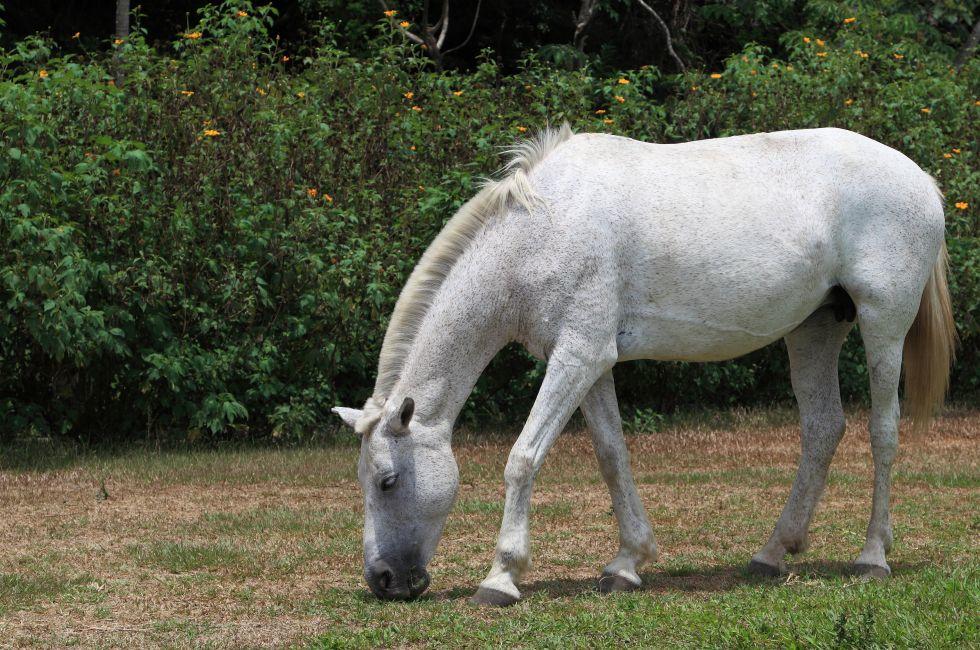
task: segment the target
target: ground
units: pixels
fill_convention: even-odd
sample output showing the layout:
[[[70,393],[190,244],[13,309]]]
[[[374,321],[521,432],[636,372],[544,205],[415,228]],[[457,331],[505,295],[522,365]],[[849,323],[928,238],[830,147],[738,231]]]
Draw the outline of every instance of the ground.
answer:
[[[779,579],[754,579],[743,570],[749,558],[766,540],[788,493],[797,462],[800,435],[789,411],[732,413],[691,418],[660,431],[629,435],[635,475],[662,551],[661,561],[643,571],[644,589],[635,593],[600,597],[595,588],[599,570],[616,553],[616,525],[587,437],[574,427],[559,439],[536,483],[532,521],[533,566],[521,588],[526,598],[510,610],[478,609],[466,603],[489,567],[502,509],[502,472],[512,435],[460,433],[456,445],[463,487],[433,564],[431,592],[414,603],[380,603],[368,594],[361,576],[361,498],[355,475],[355,442],[316,448],[106,452],[77,454],[43,444],[0,451],[0,643],[16,646],[396,646],[554,646],[621,645],[711,647],[977,647],[980,643],[980,559],[977,554],[980,525],[980,411],[955,410],[935,423],[930,434],[905,438],[896,465],[892,510],[896,541],[889,559],[895,575],[885,583],[862,583],[847,572],[862,543],[870,505],[871,463],[864,412],[853,412],[812,529],[810,551],[790,561],[791,574]]]

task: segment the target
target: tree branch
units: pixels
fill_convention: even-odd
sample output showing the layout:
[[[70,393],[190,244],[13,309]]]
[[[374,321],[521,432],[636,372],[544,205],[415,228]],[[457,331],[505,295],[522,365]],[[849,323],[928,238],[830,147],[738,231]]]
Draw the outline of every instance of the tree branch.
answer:
[[[461,48],[466,46],[471,39],[475,31],[481,8],[482,0],[478,0],[474,16],[469,33],[464,41],[458,45],[443,52],[443,56]]]
[[[442,12],[441,16],[436,28],[441,24],[441,30],[436,43],[438,50],[441,51],[447,35],[449,26],[449,0],[444,0]]]
[[[668,53],[682,72],[686,71],[686,67],[674,50],[671,35],[667,25],[655,10],[643,0],[637,0],[638,4],[648,11],[654,18],[664,33],[666,42],[666,46]]]
[[[577,14],[573,13],[573,21],[575,25],[575,30],[573,38],[573,45],[580,51],[584,51],[585,43],[588,36],[584,33],[592,19],[599,0],[582,0],[579,10]]]

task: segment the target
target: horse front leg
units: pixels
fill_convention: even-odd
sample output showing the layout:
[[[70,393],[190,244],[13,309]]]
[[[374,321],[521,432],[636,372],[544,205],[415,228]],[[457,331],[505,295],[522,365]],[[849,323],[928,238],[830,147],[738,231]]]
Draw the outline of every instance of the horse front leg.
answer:
[[[619,528],[620,549],[616,557],[604,568],[599,583],[599,591],[603,593],[633,590],[642,584],[637,571],[644,562],[657,560],[658,548],[647,515],[636,489],[631,470],[628,450],[624,439],[612,372],[608,370],[595,384],[581,403],[581,409],[588,425],[601,473],[608,487]]]
[[[597,350],[580,350],[558,347],[551,355],[543,382],[526,423],[511,451],[505,470],[506,493],[503,517],[492,568],[471,600],[474,604],[502,606],[512,605],[520,599],[520,593],[516,585],[530,564],[529,539],[529,517],[533,480],[556,438],[597,378],[610,369],[616,360],[616,346],[614,339]]]

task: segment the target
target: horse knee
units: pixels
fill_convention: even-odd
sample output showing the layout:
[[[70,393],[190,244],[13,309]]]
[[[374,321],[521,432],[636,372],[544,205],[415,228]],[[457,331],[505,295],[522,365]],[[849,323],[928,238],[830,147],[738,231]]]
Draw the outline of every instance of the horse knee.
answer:
[[[504,472],[504,477],[506,485],[516,487],[525,485],[533,479],[535,460],[533,456],[521,450],[516,449],[511,451]]]

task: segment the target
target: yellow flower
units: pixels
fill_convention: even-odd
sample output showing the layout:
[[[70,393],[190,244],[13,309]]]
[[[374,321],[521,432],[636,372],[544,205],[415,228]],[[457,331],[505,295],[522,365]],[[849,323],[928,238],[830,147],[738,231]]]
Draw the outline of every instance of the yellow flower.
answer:
[[[808,37],[805,37],[804,35],[803,40],[806,43],[810,43],[811,41],[812,40]]]
[[[308,196],[311,198],[316,198],[318,191],[316,188],[308,188],[306,191]]]
[[[961,153],[961,149],[957,148],[952,148],[952,152],[955,154],[959,154]]]
[[[178,91],[183,95],[189,97],[193,95],[195,91],[187,90],[182,90]]]
[[[242,18],[247,17],[248,15],[248,13],[244,11],[240,10],[237,13],[237,17]]]
[[[953,154],[951,153],[944,153],[943,156],[945,159],[949,159],[953,157]]]
[[[620,78],[618,81],[619,84],[623,85],[627,85],[631,82],[628,79],[624,78]]]
[[[196,32],[196,31],[184,35],[184,38],[192,40],[196,40],[201,38],[202,37],[202,33],[200,32]]]
[[[414,93],[412,91],[408,91],[403,94],[405,98],[410,100],[414,97]]]
[[[970,205],[966,202],[959,202],[955,203],[955,208],[962,210],[966,210],[969,206]]]
[[[399,23],[399,26],[407,29],[410,25],[411,24],[407,21],[403,21]]]
[[[291,58],[287,55],[283,55],[281,58],[281,61],[284,62],[288,62],[290,59]]]
[[[602,119],[604,124],[609,125],[613,124],[613,119],[609,118]]]
[[[604,109],[597,109],[595,112],[595,114],[600,115],[605,114],[607,111]]]
[[[408,148],[412,151],[416,151],[416,147],[417,146],[413,145]]]
[[[718,79],[722,78],[722,74],[718,73],[714,73],[710,74],[710,76],[711,79]]]
[[[48,73],[45,69],[41,69],[38,73],[39,77],[43,79],[48,77]]]
[[[301,99],[306,97],[304,96],[306,96],[305,92],[301,91],[300,91],[296,93],[296,96]]]
[[[457,91],[453,91],[453,95],[458,97],[462,95],[463,93],[462,89]]]
[[[323,193],[323,197],[326,202],[330,203],[334,202],[332,196],[326,193]]]
[[[220,131],[219,131],[215,129],[207,129],[203,131],[203,135],[207,137],[216,137],[220,135]]]
[[[418,112],[421,112],[422,110],[422,109],[420,106],[416,105],[413,106],[412,106],[411,110]]]
[[[818,38],[817,40],[816,38],[816,44],[821,47],[825,45],[825,42],[822,40]]]
[[[523,126],[517,126],[516,128],[519,132],[523,133],[527,131],[527,128]]]
[[[931,113],[931,108],[925,107],[923,108],[921,108],[920,111],[925,114],[927,114]]]
[[[976,100],[975,102],[975,106],[980,106],[980,100]]]
[[[904,59],[904,55],[898,53],[894,53],[893,56],[896,60],[900,60]]]
[[[843,20],[844,25],[845,24],[850,24],[855,22],[857,18],[853,17],[848,17]]]
[[[777,63],[772,63],[771,67],[774,69],[779,69],[779,64]]]
[[[854,101],[852,98],[849,98],[844,101],[844,103],[847,107],[848,106],[852,105]]]
[[[699,86],[692,86],[691,89],[692,92],[695,92],[699,90]]]
[[[617,101],[621,103],[623,103],[626,101],[624,97],[617,95],[615,95],[614,98]]]
[[[825,57],[827,56],[827,52],[817,52],[816,55],[818,57]]]
[[[794,69],[792,65],[787,65],[786,68],[787,71],[793,71]]]
[[[113,40],[113,42],[115,46],[121,45],[124,43],[124,39],[120,39],[118,38]]]
[[[266,91],[264,90],[260,87],[256,87],[256,91],[258,94],[263,96],[266,95]]]
[[[395,16],[398,12],[395,10],[386,10],[388,11],[384,11],[384,15],[390,18]]]

